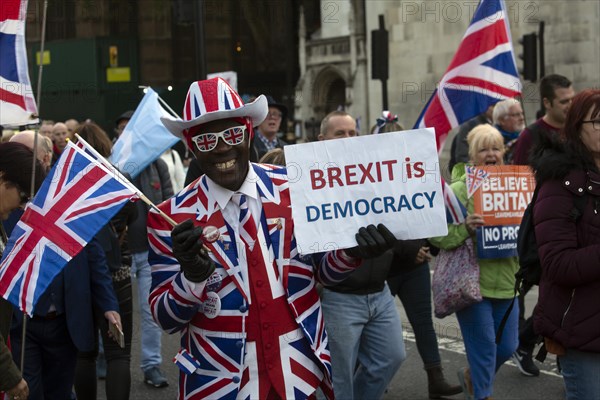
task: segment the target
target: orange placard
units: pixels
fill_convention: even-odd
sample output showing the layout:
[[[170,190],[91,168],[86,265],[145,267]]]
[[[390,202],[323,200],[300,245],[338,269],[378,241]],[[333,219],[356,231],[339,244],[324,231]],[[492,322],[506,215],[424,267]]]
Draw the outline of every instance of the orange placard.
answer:
[[[528,166],[519,166],[508,165],[504,166],[498,166],[476,167],[488,172],[488,177],[483,182],[477,191],[473,194],[474,204],[474,212],[483,216],[486,226],[515,225],[519,225],[521,221],[523,213],[531,200],[535,187],[535,180],[533,174]]]

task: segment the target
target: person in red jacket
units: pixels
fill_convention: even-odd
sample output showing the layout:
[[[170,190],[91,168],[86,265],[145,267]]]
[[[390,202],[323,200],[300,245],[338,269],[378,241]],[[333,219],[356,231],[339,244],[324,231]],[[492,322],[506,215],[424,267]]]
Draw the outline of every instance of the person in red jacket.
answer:
[[[600,89],[587,89],[574,97],[560,136],[561,141],[550,146],[537,158],[533,160],[537,183],[540,187],[533,214],[536,238],[542,269],[538,303],[534,312],[534,327],[536,332],[544,337],[548,351],[558,355],[565,385],[567,399],[600,399],[600,306],[598,294],[600,290],[600,214],[600,110]],[[575,199],[582,196],[588,197],[582,216],[574,207]]]

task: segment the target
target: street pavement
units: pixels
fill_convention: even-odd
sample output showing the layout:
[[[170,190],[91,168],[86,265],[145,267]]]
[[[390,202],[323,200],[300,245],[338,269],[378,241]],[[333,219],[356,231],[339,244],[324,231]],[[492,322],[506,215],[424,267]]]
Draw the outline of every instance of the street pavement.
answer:
[[[559,400],[564,399],[562,379],[557,372],[555,359],[550,355],[544,364],[537,363],[542,371],[539,377],[524,377],[511,360],[499,370],[494,387],[494,400]],[[168,378],[170,385],[165,388],[155,389],[143,383],[143,375],[139,367],[140,344],[138,304],[134,304],[134,322],[131,369],[132,375],[131,400],[168,400],[177,398],[177,382],[178,370],[172,362],[173,357],[179,349],[179,334],[170,335],[163,334],[162,347],[163,362],[162,369]],[[407,358],[394,378],[383,400],[424,400],[428,399],[426,374],[419,356],[411,329],[401,304],[397,301],[404,328],[403,336],[407,352]],[[442,319],[434,318],[443,366],[447,379],[453,383],[458,383],[456,372],[467,364],[458,323],[453,315]],[[530,313],[537,299],[537,292],[535,287],[526,298],[526,310]],[[98,399],[105,399],[104,381],[98,381]],[[462,399],[463,395],[455,395],[449,399]],[[386,332],[382,334],[395,334],[392,332]],[[137,299],[135,292],[133,299]]]

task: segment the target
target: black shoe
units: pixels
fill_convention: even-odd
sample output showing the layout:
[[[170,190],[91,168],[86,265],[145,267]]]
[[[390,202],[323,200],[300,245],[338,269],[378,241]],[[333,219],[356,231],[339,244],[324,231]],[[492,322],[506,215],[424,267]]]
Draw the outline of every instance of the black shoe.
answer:
[[[518,349],[518,350],[513,353],[513,359],[520,371],[523,375],[532,377],[535,376],[539,376],[540,371],[533,361],[532,354]]]
[[[162,388],[168,386],[167,380],[162,373],[158,367],[153,367],[144,372],[144,379],[145,383],[152,386],[156,388]]]

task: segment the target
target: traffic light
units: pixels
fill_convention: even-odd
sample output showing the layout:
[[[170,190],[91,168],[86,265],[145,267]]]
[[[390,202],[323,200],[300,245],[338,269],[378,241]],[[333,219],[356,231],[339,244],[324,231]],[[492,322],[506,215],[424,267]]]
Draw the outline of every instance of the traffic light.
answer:
[[[371,31],[371,53],[372,79],[387,80],[389,76],[389,68],[388,66],[389,62],[388,39],[388,31],[381,27],[380,29]]]
[[[532,82],[536,82],[538,69],[537,64],[537,33],[532,33],[523,35],[519,42],[522,46],[523,53],[518,56],[523,60],[523,67],[520,71],[524,79]]]

